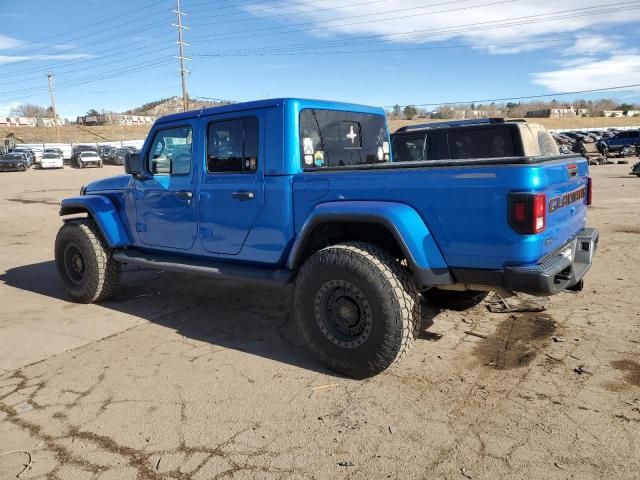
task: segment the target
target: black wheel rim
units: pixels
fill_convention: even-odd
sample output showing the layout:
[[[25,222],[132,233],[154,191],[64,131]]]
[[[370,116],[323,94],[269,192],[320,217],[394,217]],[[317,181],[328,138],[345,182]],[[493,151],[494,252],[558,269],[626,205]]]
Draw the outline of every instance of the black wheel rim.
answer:
[[[317,293],[315,299],[315,319],[324,336],[334,344],[343,348],[356,348],[365,343],[372,331],[373,321],[371,308],[367,299],[360,289],[350,282],[339,280],[333,280],[324,284]]]
[[[80,250],[76,246],[70,245],[65,248],[64,259],[65,270],[69,279],[79,285],[84,280],[85,274],[85,261]]]

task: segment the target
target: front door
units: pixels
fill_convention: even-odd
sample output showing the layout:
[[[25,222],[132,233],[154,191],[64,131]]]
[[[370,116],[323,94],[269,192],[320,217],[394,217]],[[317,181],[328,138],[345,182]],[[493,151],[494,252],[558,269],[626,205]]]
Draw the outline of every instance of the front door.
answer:
[[[172,249],[188,250],[193,247],[198,229],[196,213],[194,188],[193,147],[193,128],[190,124],[157,131],[146,155],[146,171],[149,175],[135,180],[136,216],[136,230],[142,243],[149,246]]]
[[[206,136],[206,170],[203,174],[199,194],[200,234],[203,247],[207,252],[232,255],[238,254],[242,248],[249,232],[264,202],[264,149],[262,143],[263,112],[256,112],[244,112],[240,115],[212,119],[207,125]]]

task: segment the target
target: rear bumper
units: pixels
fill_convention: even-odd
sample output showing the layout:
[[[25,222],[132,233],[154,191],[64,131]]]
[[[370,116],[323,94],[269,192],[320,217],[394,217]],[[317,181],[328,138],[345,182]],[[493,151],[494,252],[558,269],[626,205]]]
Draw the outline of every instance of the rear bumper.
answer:
[[[582,280],[591,267],[594,255],[598,245],[599,235],[597,229],[585,228],[571,242],[544,259],[538,265],[523,267],[509,267],[504,270],[504,284],[506,289],[541,296],[552,295],[574,286]]]
[[[536,265],[507,267],[503,270],[468,270],[462,269],[452,270],[457,282],[473,285],[492,286],[513,292],[520,292],[537,296],[547,296],[556,294],[576,286],[580,283],[591,267],[598,244],[599,234],[596,229],[585,228],[569,242],[559,249],[544,258]]]

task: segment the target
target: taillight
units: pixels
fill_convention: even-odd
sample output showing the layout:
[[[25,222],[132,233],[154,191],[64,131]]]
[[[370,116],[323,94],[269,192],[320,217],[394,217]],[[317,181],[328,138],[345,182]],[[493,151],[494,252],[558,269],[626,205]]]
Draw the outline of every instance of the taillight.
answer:
[[[586,205],[589,206],[592,204],[593,197],[592,192],[592,184],[593,182],[591,177],[587,177],[587,192]]]
[[[536,194],[524,193],[514,193],[509,195],[509,224],[515,231],[521,234],[538,234],[545,230],[546,226],[546,195],[543,193]]]

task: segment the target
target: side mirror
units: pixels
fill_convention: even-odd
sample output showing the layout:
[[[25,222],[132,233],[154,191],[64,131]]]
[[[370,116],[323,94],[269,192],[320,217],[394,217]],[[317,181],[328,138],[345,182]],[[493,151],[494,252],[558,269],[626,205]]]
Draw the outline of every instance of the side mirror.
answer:
[[[134,175],[138,175],[142,173],[143,169],[143,165],[142,158],[140,153],[131,153],[125,156],[124,163],[124,167],[125,173]]]

